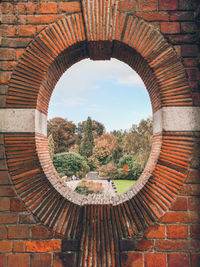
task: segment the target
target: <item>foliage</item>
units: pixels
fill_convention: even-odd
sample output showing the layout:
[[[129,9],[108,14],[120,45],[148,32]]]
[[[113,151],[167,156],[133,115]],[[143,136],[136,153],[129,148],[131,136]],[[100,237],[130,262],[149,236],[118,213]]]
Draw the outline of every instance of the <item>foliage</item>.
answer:
[[[52,160],[53,160],[55,148],[54,143],[53,136],[51,133],[48,137],[48,147],[50,156]]]
[[[117,169],[114,163],[113,162],[109,162],[109,163],[100,167],[99,166],[98,172],[99,170],[99,175],[104,177],[108,177],[112,179],[114,179],[114,178],[117,174]]]
[[[92,132],[94,139],[102,135],[105,130],[105,128],[103,124],[95,120],[92,120]],[[81,140],[84,135],[85,129],[85,127],[87,123],[87,121],[83,121],[83,122],[78,123],[77,130],[76,128],[76,133],[78,136],[80,140]]]
[[[97,183],[92,181],[87,181],[84,179],[82,179],[82,180],[77,186],[75,190],[78,193],[86,195],[91,194],[99,194],[103,192],[103,187],[101,183]]]
[[[79,153],[83,156],[87,157],[87,158],[91,156],[93,151],[94,144],[94,140],[92,130],[92,121],[90,117],[88,117],[87,121],[84,128],[84,136],[81,143],[79,147]]]
[[[87,163],[83,157],[76,153],[72,152],[62,152],[64,153],[55,154],[54,158],[53,163],[57,171],[61,177],[64,176],[70,176],[75,175],[79,177],[83,177],[89,170],[89,165],[88,167]]]
[[[76,140],[75,131],[76,127],[74,123],[65,119],[57,117],[48,121],[47,127],[49,135],[50,134],[52,134],[55,146],[55,153],[65,152],[69,151],[69,148],[73,145],[75,144]]]

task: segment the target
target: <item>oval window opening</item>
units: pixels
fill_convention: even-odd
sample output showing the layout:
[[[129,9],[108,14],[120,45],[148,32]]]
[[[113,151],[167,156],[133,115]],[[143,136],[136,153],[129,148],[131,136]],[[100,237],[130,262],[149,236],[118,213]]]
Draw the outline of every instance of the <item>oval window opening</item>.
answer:
[[[151,150],[151,141],[153,133],[152,110],[149,95],[139,75],[130,67],[126,64],[116,59],[112,59],[109,61],[94,61],[86,59],[75,64],[64,73],[58,82],[51,98],[48,114],[48,141],[50,154],[55,167],[62,181],[71,189],[80,194],[87,196],[93,194],[98,197],[121,195],[132,187],[140,176],[144,169]]]

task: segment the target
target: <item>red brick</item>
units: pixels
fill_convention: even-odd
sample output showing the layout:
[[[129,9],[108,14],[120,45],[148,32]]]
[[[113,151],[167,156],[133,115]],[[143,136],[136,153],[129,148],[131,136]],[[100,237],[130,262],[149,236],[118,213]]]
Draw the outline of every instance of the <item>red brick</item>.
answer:
[[[200,240],[156,240],[155,243],[155,250],[158,251],[162,251],[167,252],[167,251],[171,252],[178,251],[183,252],[198,251],[200,246]]]
[[[139,12],[138,11],[137,16],[142,18],[148,21],[168,21],[168,13],[166,12],[145,12],[147,13],[142,12]]]
[[[166,264],[166,254],[160,253],[146,253],[145,256],[145,267],[164,267],[168,266]]]
[[[7,267],[7,259],[6,255],[4,255],[0,254],[0,267]]]
[[[22,24],[23,25],[27,23],[27,15],[19,15],[18,18],[18,24],[21,25]]]
[[[17,198],[13,198],[10,200],[11,204],[10,202],[10,207],[11,211],[23,211],[25,210],[23,201],[21,199]]]
[[[197,225],[191,225],[190,228],[190,234],[191,238],[195,239],[199,238],[197,239],[200,239],[200,225],[199,224]]]
[[[153,0],[145,1],[141,0],[143,1],[139,1],[139,11],[152,11],[157,10],[157,0]]]
[[[51,240],[49,241],[27,241],[26,244],[26,251],[29,252],[43,252],[60,251],[61,249],[61,240]]]
[[[60,253],[54,253],[53,262],[53,266],[56,267],[63,267],[63,263],[61,258],[60,257]]]
[[[8,229],[8,238],[11,239],[25,239],[30,238],[30,227],[26,225],[19,225],[17,226],[9,226]]]
[[[128,12],[132,11],[136,11],[136,1],[130,1],[132,2],[128,1],[120,1],[118,4],[118,10],[121,11],[130,11]]]
[[[200,93],[192,93],[193,103],[194,106],[199,106],[200,104]]]
[[[192,184],[184,184],[181,189],[180,193],[181,195],[192,196],[198,196],[200,191],[200,185],[194,184],[190,185]]]
[[[2,240],[7,239],[7,230],[6,226],[0,226],[0,239]]]
[[[57,3],[41,3],[39,4],[38,13],[46,14],[49,13],[47,14],[52,13],[56,13],[57,11]]]
[[[37,28],[37,33],[38,33],[43,30],[46,26],[47,25],[38,25]]]
[[[0,241],[0,253],[2,253],[11,252],[12,250],[12,241]]]
[[[197,3],[196,5],[195,1],[181,0],[179,0],[179,9],[182,10],[195,10],[197,7]]]
[[[191,267],[199,267],[200,258],[200,254],[195,254],[191,255]]]
[[[153,240],[140,240],[142,241],[138,241],[136,246],[136,250],[141,251],[152,251],[153,249]]]
[[[11,72],[5,71],[3,72],[1,72],[0,79],[0,83],[3,84],[8,84],[10,80],[11,76]]]
[[[0,223],[2,224],[6,224],[17,223],[18,218],[18,214],[14,213],[2,213],[4,214],[0,214]]]
[[[145,234],[146,238],[151,239],[156,239],[165,238],[165,226],[163,225],[152,225],[154,226],[150,226],[145,232]]]
[[[15,196],[16,195],[14,190],[13,187],[14,186],[4,185],[2,186],[0,186],[0,196]]]
[[[22,214],[20,215],[19,216],[19,223],[24,224],[32,224],[36,223],[36,222],[33,216],[29,214]]]
[[[29,258],[30,258],[28,254],[17,254],[13,255],[8,255],[8,267],[19,266],[28,267],[30,266],[30,262]]]
[[[11,15],[5,14],[7,15],[2,15],[2,23],[5,24],[16,24],[18,20],[17,16],[12,14]]]
[[[35,239],[47,239],[52,238],[52,233],[48,228],[44,226],[40,226],[36,225],[37,226],[33,226],[32,231],[32,238]]]
[[[16,28],[16,26],[2,25],[0,29],[0,34],[2,37],[7,36],[11,37],[15,36]]]
[[[30,38],[3,38],[2,41],[2,46],[6,46],[7,48],[7,46],[16,48],[20,48],[20,47],[24,48],[30,43],[32,39]]]
[[[198,223],[200,220],[200,219],[197,213],[192,211],[191,212],[187,211],[189,212],[168,212],[162,217],[160,221],[164,223]]]
[[[58,5],[58,12],[64,12],[69,13],[80,12],[81,10],[80,3],[78,2],[59,2]]]
[[[13,15],[16,11],[16,5],[13,3],[2,3],[1,6],[1,10],[2,14],[13,13]]]
[[[159,10],[176,10],[178,7],[178,1],[176,0],[159,0],[158,5]]]
[[[8,198],[0,198],[0,211],[6,211],[10,210],[10,199]]]
[[[31,257],[31,267],[37,267],[35,266],[43,267],[47,267],[51,266],[51,255],[49,254],[32,254]]]
[[[13,246],[13,252],[25,252],[25,241],[14,241]]]
[[[194,19],[194,13],[192,12],[186,11],[188,12],[181,11],[177,11],[179,12],[170,12],[169,16],[169,20],[172,21],[190,21]]]
[[[162,22],[161,25],[161,31],[162,33],[171,34],[180,33],[180,24],[177,22]]]
[[[21,13],[24,14],[33,14],[36,10],[36,3],[18,3],[17,8],[18,6],[18,13],[21,14]]]
[[[188,227],[185,225],[168,225],[167,228],[167,237],[170,239],[187,239],[188,237]]]
[[[22,35],[22,37],[26,37],[35,36],[36,32],[36,26],[28,25],[18,25],[17,31],[17,35],[21,37]]]
[[[59,15],[28,15],[27,18],[27,23],[30,24],[48,24],[53,22],[61,16]]]
[[[177,198],[173,204],[172,203],[171,210],[178,211],[183,211],[187,210],[187,199],[183,197],[177,197]]]
[[[189,260],[189,255],[187,254],[179,254],[175,253],[177,254],[168,254],[168,267],[190,267]]]
[[[0,171],[1,183],[2,184],[10,184],[10,182],[9,175],[7,171]]]
[[[187,57],[189,57],[196,56],[198,52],[198,48],[197,45],[182,45],[181,50],[182,56]]]
[[[189,210],[200,210],[200,197],[189,197],[188,202],[188,206]]]
[[[125,253],[121,253],[120,257],[121,261],[121,266],[126,267],[132,267],[130,266],[139,267],[143,267],[144,265],[143,254],[141,253],[132,252],[129,252]]]

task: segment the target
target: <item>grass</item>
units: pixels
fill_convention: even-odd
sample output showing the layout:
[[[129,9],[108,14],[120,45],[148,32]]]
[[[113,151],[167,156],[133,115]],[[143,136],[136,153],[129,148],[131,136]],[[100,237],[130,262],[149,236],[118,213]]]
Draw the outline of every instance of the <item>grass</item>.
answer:
[[[133,180],[113,180],[114,183],[117,190],[118,195],[119,194],[122,194],[123,193],[129,189],[130,189],[130,187],[137,181]]]

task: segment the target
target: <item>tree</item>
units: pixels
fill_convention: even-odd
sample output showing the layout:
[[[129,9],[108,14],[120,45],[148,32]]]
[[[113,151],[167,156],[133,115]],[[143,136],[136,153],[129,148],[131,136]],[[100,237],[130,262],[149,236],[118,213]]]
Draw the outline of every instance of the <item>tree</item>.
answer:
[[[55,148],[54,142],[52,134],[51,133],[48,137],[48,147],[50,156],[52,160],[53,160]]]
[[[61,177],[64,176],[70,176],[75,175],[79,177],[85,176],[85,175],[89,170],[89,166],[88,166],[86,161],[83,157],[76,153],[70,152],[62,152],[64,153],[59,153],[54,156],[54,158],[53,163],[57,171]]]
[[[94,140],[92,130],[92,121],[90,117],[88,117],[87,121],[84,127],[84,136],[81,143],[79,147],[79,153],[87,158],[91,156],[93,152],[94,142]]]
[[[93,137],[94,139],[102,135],[105,130],[105,128],[103,124],[95,120],[92,120],[92,129]],[[87,123],[87,121],[83,121],[83,122],[78,123],[77,130],[76,128],[76,133],[80,141],[83,138],[85,130],[85,127]]]
[[[52,134],[54,142],[55,148],[55,153],[65,152],[69,151],[70,147],[74,145],[76,142],[76,138],[75,131],[76,127],[74,123],[65,119],[58,117],[57,117],[48,121],[47,129],[49,134]]]

